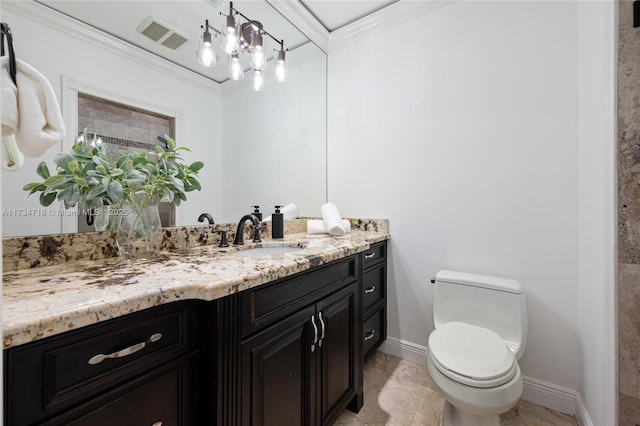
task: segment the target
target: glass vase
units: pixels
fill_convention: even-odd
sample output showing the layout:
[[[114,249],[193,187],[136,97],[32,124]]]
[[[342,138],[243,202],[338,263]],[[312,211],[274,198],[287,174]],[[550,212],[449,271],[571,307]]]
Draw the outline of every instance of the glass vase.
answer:
[[[159,251],[162,239],[161,223],[157,204],[153,204],[145,206],[140,206],[132,204],[123,204],[120,206],[111,208],[109,217],[114,218],[117,244],[121,257],[129,260],[139,258],[147,258],[154,257]]]

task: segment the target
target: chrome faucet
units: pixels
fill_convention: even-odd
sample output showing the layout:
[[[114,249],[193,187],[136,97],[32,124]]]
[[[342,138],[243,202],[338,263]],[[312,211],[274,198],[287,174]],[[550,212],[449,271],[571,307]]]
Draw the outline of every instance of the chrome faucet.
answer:
[[[255,231],[254,235],[253,242],[261,242],[259,231],[260,229],[259,224],[260,222],[256,216],[252,214],[247,214],[241,218],[238,224],[234,240],[233,245],[243,245],[244,243],[243,239],[244,227],[246,221],[251,220],[254,226]]]
[[[202,213],[198,218],[198,222],[204,222],[204,221],[206,218],[210,226],[214,224],[214,221],[212,217],[209,213]]]

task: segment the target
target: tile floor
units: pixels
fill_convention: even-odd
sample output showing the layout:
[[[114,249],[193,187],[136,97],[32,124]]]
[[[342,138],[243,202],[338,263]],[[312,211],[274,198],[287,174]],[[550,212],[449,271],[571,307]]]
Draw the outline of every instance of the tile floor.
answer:
[[[358,426],[362,425],[375,426],[389,425],[398,426],[438,426],[441,418],[444,400],[439,394],[435,385],[431,380],[424,366],[411,363],[377,351],[364,365],[364,406],[358,414],[346,410],[338,419],[334,425],[347,426]],[[521,400],[512,410],[500,416],[502,426],[577,426],[576,418]]]

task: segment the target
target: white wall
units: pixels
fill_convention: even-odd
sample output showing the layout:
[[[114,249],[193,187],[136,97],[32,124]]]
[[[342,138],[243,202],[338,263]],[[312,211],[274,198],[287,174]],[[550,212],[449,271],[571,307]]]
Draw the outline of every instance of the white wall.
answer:
[[[578,298],[578,332],[580,344],[580,381],[578,390],[592,425],[616,425],[617,384],[615,295],[616,287],[616,239],[617,235],[616,216],[616,141],[615,114],[617,45],[616,2],[578,2],[579,48],[579,93],[580,99],[579,142],[579,263]]]
[[[581,370],[576,361],[581,355],[577,331],[578,249],[578,56],[576,2],[492,2],[453,2],[414,19],[344,46],[329,49],[328,148],[328,199],[336,203],[344,216],[386,217],[390,219],[389,336],[424,348],[432,328],[432,288],[428,280],[441,268],[510,277],[519,280],[525,288],[529,312],[529,343],[520,364],[526,376],[564,388],[577,389]]]
[[[241,82],[226,81],[223,85],[223,152],[223,205],[222,220],[226,222],[235,222],[243,215],[251,212],[250,205],[260,205],[264,218],[274,212],[274,206],[295,203],[300,209],[300,216],[316,216],[320,214],[320,206],[326,201],[326,55],[313,44],[309,43],[288,53],[287,59],[290,63],[289,77],[286,83],[278,83],[269,74],[264,91],[256,92],[248,86],[249,72]]]
[[[143,101],[180,114],[177,144],[188,146],[193,152],[187,155],[189,161],[203,160],[206,166],[201,172],[202,191],[187,193],[188,201],[177,209],[177,222],[181,224],[197,224],[198,214],[209,211],[216,219],[221,213],[221,100],[214,82],[195,84],[184,78],[179,78],[153,66],[153,57],[150,65],[123,56],[110,49],[99,46],[89,41],[92,37],[77,37],[57,29],[59,20],[49,21],[58,15],[30,2],[25,2],[17,9],[8,2],[2,2],[2,18],[11,24],[17,57],[35,67],[49,79],[59,99],[61,94],[61,75],[66,74],[87,85],[111,90],[116,94]],[[21,190],[24,184],[40,180],[35,171],[37,164],[45,160],[53,170],[53,156],[62,150],[62,145],[50,149],[43,157],[35,159],[27,158],[22,169],[16,172],[2,171],[2,201],[4,209],[21,208],[41,208],[37,196],[27,197],[27,193]],[[62,220],[60,216],[53,215],[42,218],[3,216],[3,236],[47,234],[60,232]],[[144,59],[153,56],[140,51],[139,56]],[[211,85],[211,90],[203,89],[203,85]]]

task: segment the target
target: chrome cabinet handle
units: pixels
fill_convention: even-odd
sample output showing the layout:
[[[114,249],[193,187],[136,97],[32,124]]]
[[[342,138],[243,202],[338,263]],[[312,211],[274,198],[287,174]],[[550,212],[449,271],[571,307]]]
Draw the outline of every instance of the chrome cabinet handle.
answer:
[[[325,337],[325,324],[322,318],[322,314],[321,312],[318,314],[320,323],[322,328],[321,329],[321,334],[320,339],[318,345],[320,347],[322,347],[322,342]]]
[[[315,350],[315,345],[318,341],[318,329],[315,322],[315,318],[312,314],[311,320],[314,330],[314,340],[311,346],[311,352],[314,352]]]
[[[119,351],[114,352],[110,354],[99,354],[95,355],[88,360],[88,364],[93,365],[98,364],[102,362],[106,359],[113,359],[122,358],[130,355],[137,352],[146,347],[148,343],[156,342],[162,338],[162,333],[156,333],[151,335],[147,340],[133,345]]]
[[[377,286],[373,286],[369,288],[364,290],[365,295],[366,294],[373,293],[375,291],[376,287]]]
[[[369,254],[364,255],[364,259],[369,259],[375,257],[376,252],[372,252]]]
[[[162,426],[163,422],[161,421],[157,421],[159,422],[155,422],[154,424],[151,425],[154,426]]]
[[[373,339],[375,335],[375,330],[372,330],[372,331],[366,334],[364,338],[364,341],[367,341]]]

